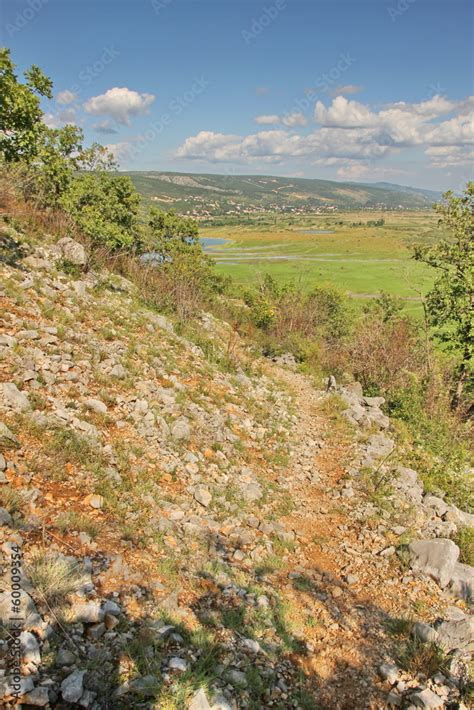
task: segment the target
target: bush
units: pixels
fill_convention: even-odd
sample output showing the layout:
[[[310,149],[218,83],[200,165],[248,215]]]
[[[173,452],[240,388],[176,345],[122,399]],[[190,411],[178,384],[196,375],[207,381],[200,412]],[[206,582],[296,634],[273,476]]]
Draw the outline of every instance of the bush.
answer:
[[[110,250],[127,249],[139,246],[138,208],[140,203],[140,197],[136,191],[130,178],[126,176],[119,176],[103,172],[82,174],[74,179],[63,196],[61,202],[64,209],[69,214],[84,233],[89,236],[94,246],[104,246]]]
[[[307,294],[294,285],[280,287],[268,273],[262,281],[258,289],[246,292],[243,297],[250,310],[250,317],[255,326],[265,333],[263,340],[265,351],[269,354],[285,350],[291,352],[298,360],[304,360],[319,347],[320,342],[340,341],[348,331],[349,327],[348,311],[344,297],[334,289],[319,287]]]
[[[387,394],[392,390],[412,384],[412,373],[423,373],[424,363],[424,354],[416,326],[408,318],[385,319],[382,314],[366,314],[359,323],[347,351],[348,365],[354,376],[362,385],[367,394]]]

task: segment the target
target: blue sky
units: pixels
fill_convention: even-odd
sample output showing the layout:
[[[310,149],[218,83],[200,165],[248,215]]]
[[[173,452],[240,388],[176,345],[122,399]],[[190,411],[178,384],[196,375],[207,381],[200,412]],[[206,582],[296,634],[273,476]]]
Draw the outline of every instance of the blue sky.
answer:
[[[266,0],[59,0],[2,0],[2,44],[9,47],[20,72],[35,62],[55,81],[55,101],[45,103],[46,121],[55,127],[71,120],[83,126],[87,139],[111,145],[124,169],[293,175],[341,180],[388,181],[440,189],[460,187],[472,174],[472,103],[468,99],[473,93],[472,34],[472,3],[461,0]]]

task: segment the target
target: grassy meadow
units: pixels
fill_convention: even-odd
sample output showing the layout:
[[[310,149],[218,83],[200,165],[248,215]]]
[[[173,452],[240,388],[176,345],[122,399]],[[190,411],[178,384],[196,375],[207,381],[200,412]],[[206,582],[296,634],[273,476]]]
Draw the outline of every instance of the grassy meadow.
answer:
[[[206,244],[206,250],[216,259],[218,271],[230,275],[241,284],[254,284],[260,275],[268,272],[281,283],[296,282],[309,289],[317,285],[333,285],[362,302],[384,291],[404,299],[407,312],[417,313],[421,310],[419,292],[425,293],[432,282],[431,269],[412,260],[412,248],[415,243],[436,241],[442,235],[434,212],[374,212],[360,211],[328,216],[287,217],[280,215],[242,223],[238,226],[213,226],[201,228],[201,237],[212,242]],[[367,221],[378,221],[381,217],[385,220],[384,226],[368,226]],[[213,239],[226,239],[225,244],[212,244]]]

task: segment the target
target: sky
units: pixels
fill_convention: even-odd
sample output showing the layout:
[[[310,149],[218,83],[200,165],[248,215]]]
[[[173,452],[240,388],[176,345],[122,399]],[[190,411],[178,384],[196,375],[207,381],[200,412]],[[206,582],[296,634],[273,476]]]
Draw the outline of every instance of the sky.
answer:
[[[37,63],[54,82],[54,99],[43,103],[46,124],[56,128],[72,121],[83,128],[87,142],[97,141],[110,147],[124,170],[165,170],[235,174],[265,174],[366,182],[385,181],[439,190],[460,188],[473,175],[473,2],[457,0],[180,0],[2,0],[0,8],[1,44],[10,48],[19,73]]]

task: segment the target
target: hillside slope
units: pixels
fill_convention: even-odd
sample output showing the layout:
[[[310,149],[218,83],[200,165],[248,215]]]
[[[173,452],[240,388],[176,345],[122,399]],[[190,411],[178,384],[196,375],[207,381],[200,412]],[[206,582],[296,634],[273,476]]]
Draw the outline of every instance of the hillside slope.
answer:
[[[457,527],[473,521],[459,510],[424,494],[415,473],[401,467],[403,453],[391,456],[395,445],[380,399],[364,398],[358,383],[321,390],[291,367],[259,359],[228,325],[205,313],[184,331],[141,303],[133,284],[109,272],[87,269],[83,246],[66,238],[54,244],[6,226],[3,230],[0,302],[2,307],[0,426],[0,529],[5,587],[0,597],[0,615],[4,631],[0,649],[0,695],[6,708],[16,705],[7,666],[11,607],[11,561],[17,547],[22,553],[21,600],[22,619],[20,696],[25,705],[61,708],[175,708],[236,710],[240,708],[365,709],[389,706],[461,708],[470,629],[465,609],[473,571],[457,562],[458,548],[448,538]],[[411,547],[399,558],[396,548],[421,536],[423,548]],[[377,483],[380,473],[392,472],[393,489],[382,489]],[[422,644],[421,638],[438,640],[451,655]],[[427,623],[414,627],[416,617]]]
[[[193,210],[204,213],[221,214],[239,210],[295,210],[312,211],[331,208],[346,209],[369,208],[406,209],[430,209],[438,194],[433,192],[383,183],[379,184],[345,183],[326,180],[249,175],[193,174],[151,171],[147,172],[128,172],[139,192],[150,202],[162,207],[176,207],[179,211]]]

